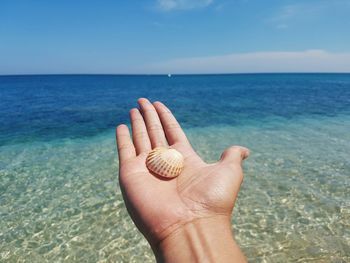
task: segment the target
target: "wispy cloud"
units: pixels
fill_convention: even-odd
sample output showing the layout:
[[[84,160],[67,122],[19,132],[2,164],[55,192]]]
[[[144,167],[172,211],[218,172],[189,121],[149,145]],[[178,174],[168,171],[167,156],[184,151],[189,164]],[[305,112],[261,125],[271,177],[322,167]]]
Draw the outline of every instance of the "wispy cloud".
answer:
[[[296,21],[308,21],[317,19],[329,15],[333,15],[334,10],[340,10],[349,9],[350,5],[350,0],[331,0],[333,1],[325,0],[321,0],[319,1],[303,2],[299,2],[291,4],[284,5],[280,7],[272,16],[267,19],[267,21],[275,25],[279,29],[288,27],[288,25]]]
[[[307,51],[285,52],[264,52],[242,53],[236,53],[218,56],[200,57],[180,58],[154,64],[147,67],[147,71],[151,73],[227,73],[268,72],[350,72],[350,53],[333,53],[322,50],[305,50]]]
[[[279,22],[288,20],[294,17],[302,12],[304,12],[306,7],[304,5],[300,4],[294,4],[292,5],[288,5],[282,6],[278,12],[269,20],[274,21],[275,21]]]
[[[214,1],[212,0],[157,0],[158,7],[162,10],[164,11],[179,10],[185,10],[205,7],[209,5]]]

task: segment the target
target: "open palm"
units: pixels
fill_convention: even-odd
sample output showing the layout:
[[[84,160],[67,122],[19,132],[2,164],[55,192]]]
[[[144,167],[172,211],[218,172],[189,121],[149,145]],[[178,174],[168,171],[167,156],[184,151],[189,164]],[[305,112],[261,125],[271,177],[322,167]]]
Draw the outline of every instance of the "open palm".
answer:
[[[132,126],[132,140],[127,126],[121,124],[117,129],[117,139],[120,164],[120,183],[127,208],[134,222],[151,244],[156,244],[167,237],[178,228],[185,224],[201,218],[222,216],[230,218],[233,208],[243,177],[241,162],[248,156],[249,152],[246,148],[237,146],[231,147],[224,151],[220,160],[214,164],[207,164],[196,154],[175,118],[166,106],[159,102],[151,103],[146,99],[139,99],[140,110],[134,108],[129,112]],[[162,179],[150,173],[145,164],[149,151],[158,146],[170,147],[179,151],[184,157],[184,169],[178,177],[171,179]]]

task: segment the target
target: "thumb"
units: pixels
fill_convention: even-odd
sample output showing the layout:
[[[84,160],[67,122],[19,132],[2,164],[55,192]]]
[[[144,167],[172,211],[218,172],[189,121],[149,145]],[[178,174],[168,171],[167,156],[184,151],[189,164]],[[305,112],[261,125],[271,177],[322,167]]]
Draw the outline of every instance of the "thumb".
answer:
[[[228,148],[222,153],[220,161],[223,163],[230,164],[241,164],[244,159],[248,158],[248,157],[250,153],[249,149],[246,148],[241,146],[232,146]]]

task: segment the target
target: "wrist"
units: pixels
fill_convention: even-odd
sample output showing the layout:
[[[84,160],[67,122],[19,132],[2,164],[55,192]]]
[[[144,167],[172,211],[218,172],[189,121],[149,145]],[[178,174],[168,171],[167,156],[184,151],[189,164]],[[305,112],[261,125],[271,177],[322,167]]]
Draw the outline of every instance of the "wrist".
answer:
[[[218,217],[202,218],[194,220],[180,226],[172,232],[158,244],[158,246],[153,249],[155,253],[158,262],[246,262],[245,258],[234,240],[231,228],[230,218],[227,216],[216,216]]]

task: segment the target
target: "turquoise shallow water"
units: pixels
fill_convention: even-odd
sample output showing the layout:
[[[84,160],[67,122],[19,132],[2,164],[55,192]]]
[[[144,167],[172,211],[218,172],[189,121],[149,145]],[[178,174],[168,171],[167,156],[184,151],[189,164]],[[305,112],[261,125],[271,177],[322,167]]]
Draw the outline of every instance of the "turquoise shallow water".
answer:
[[[226,76],[214,80],[191,77],[176,84],[179,89],[191,87],[211,91],[211,98],[190,97],[177,100],[159,90],[159,96],[171,105],[175,114],[182,122],[193,146],[207,162],[217,161],[223,149],[232,144],[245,145],[251,149],[252,155],[245,163],[245,178],[234,213],[233,223],[236,239],[251,262],[350,262],[350,128],[349,97],[346,91],[350,89],[348,76],[334,77],[320,76],[306,77],[298,76],[277,76],[271,81],[265,76],[258,77],[252,82],[240,76],[228,80]],[[156,90],[147,93],[138,89],[130,94],[132,101],[109,108],[116,117],[114,122],[106,109],[111,102],[102,97],[92,100],[75,93],[71,101],[82,100],[79,104],[73,104],[67,96],[53,94],[47,91],[57,80],[50,82],[44,78],[43,92],[36,93],[36,99],[25,94],[18,100],[24,103],[10,103],[12,98],[18,98],[14,88],[7,92],[1,91],[11,108],[7,108],[6,116],[1,116],[7,127],[2,127],[0,153],[0,262],[154,262],[153,256],[146,242],[134,227],[125,209],[118,184],[118,164],[114,138],[114,125],[126,119],[128,107],[135,104],[133,96],[148,95],[156,98]],[[298,83],[314,88],[301,94],[293,93]],[[257,95],[240,91],[241,82],[247,82]],[[57,103],[68,105],[58,106],[51,101],[58,97],[66,99]],[[24,86],[29,85],[27,80],[16,80],[16,85]],[[211,80],[224,88],[211,89]],[[329,85],[339,96],[330,96]],[[70,79],[62,81],[61,86],[69,85]],[[279,85],[287,90],[270,90]],[[221,97],[220,103],[208,102]],[[18,129],[23,125],[33,130]],[[284,96],[283,103],[277,101]],[[188,93],[197,94],[191,89]]]
[[[259,127],[252,125],[234,127],[222,125],[203,128],[194,128],[186,130],[194,147],[206,161],[216,161],[223,149],[230,144],[242,144],[251,148],[252,155],[245,165],[245,179],[234,214],[233,221],[237,239],[251,262],[284,262],[288,261],[313,262],[345,262],[350,260],[350,204],[349,189],[350,116],[341,116],[337,118],[324,118],[317,120],[301,118],[293,121],[269,120]],[[0,255],[2,260],[36,262],[40,261],[139,262],[153,262],[153,256],[147,244],[136,230],[128,216],[123,204],[117,180],[117,165],[113,133],[112,131],[87,139],[61,139],[53,142],[20,144],[1,148],[1,216]]]

